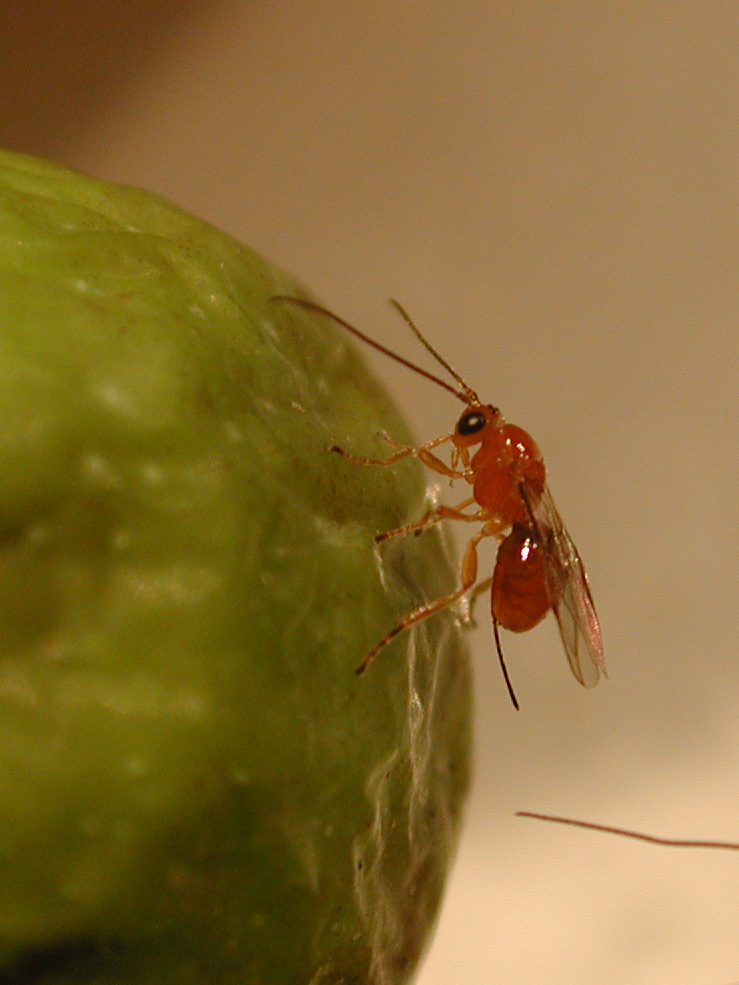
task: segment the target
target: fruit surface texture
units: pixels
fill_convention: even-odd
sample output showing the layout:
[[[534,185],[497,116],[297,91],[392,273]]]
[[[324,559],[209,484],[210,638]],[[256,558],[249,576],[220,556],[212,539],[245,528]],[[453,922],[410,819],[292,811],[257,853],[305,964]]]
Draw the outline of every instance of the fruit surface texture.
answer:
[[[368,648],[401,613],[454,587],[454,565],[439,531],[374,548],[373,535],[420,515],[428,503],[418,462],[377,470],[358,468],[328,451],[335,441],[366,455],[382,452],[375,433],[384,428],[401,442],[409,437],[385,392],[335,325],[270,300],[300,290],[294,281],[228,236],[147,192],[106,184],[33,158],[0,154],[0,981],[102,985],[396,985],[409,979],[432,928],[456,838],[469,773],[470,673],[454,616],[446,613],[398,639],[362,679],[352,672]]]

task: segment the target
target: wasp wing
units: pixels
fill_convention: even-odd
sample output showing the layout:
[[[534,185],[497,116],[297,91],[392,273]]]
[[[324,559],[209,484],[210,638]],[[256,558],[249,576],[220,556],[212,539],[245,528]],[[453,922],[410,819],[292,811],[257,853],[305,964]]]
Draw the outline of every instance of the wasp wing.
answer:
[[[524,498],[544,553],[547,588],[551,606],[556,618],[565,652],[573,675],[584,687],[592,687],[597,683],[601,674],[607,678],[607,670],[603,655],[601,631],[582,561],[577,550],[562,521],[549,489],[545,486],[541,496],[536,497],[527,489]]]

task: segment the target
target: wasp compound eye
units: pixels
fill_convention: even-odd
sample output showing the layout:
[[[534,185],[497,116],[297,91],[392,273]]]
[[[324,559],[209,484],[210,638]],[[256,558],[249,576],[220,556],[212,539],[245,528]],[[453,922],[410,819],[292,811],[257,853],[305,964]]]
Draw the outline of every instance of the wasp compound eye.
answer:
[[[487,422],[487,416],[481,411],[469,411],[462,416],[459,421],[457,427],[457,431],[460,435],[465,436],[475,434],[484,428]]]

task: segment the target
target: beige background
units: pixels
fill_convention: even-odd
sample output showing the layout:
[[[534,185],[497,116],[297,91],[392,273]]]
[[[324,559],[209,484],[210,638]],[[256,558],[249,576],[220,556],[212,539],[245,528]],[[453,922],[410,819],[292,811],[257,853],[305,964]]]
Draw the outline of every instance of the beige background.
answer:
[[[472,385],[535,435],[544,450],[556,498],[587,564],[603,624],[612,681],[586,693],[570,677],[551,624],[505,644],[523,708],[517,716],[508,704],[485,623],[473,634],[478,670],[477,776],[468,821],[436,940],[419,976],[420,985],[724,985],[739,982],[739,855],[659,849],[513,818],[519,807],[565,813],[675,835],[739,839],[739,696],[737,375],[739,360],[739,4],[734,2],[508,3],[479,0],[242,0],[79,3],[6,6],[0,24],[1,139],[13,148],[43,153],[107,178],[144,185],[219,224],[298,275],[330,305],[387,343],[416,353],[384,299],[396,294]],[[448,430],[458,407],[453,399],[377,357],[377,364],[424,439]]]

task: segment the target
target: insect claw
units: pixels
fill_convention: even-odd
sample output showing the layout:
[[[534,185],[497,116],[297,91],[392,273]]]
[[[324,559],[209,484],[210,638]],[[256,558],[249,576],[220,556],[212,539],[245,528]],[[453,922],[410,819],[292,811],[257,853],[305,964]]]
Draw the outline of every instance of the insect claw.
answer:
[[[355,668],[354,673],[358,676],[362,675],[373,660],[379,647],[376,647],[368,653],[360,664]]]

